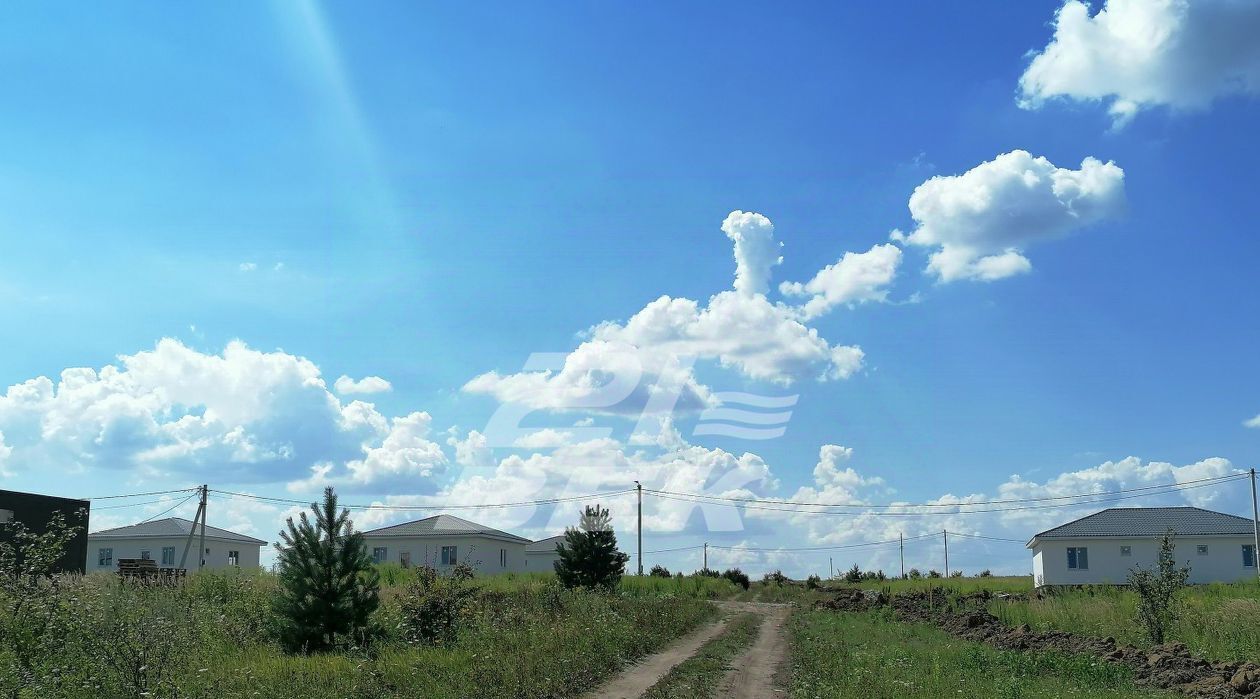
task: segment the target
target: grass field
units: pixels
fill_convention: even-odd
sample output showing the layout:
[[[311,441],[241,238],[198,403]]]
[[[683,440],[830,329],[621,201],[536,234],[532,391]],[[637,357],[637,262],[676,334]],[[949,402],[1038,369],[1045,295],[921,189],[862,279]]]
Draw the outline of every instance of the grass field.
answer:
[[[1196,654],[1214,660],[1255,660],[1260,657],[1260,585],[1254,582],[1218,584],[1188,587],[1182,594],[1184,613],[1169,635],[1169,639],[1183,642]],[[1111,636],[1122,642],[1140,646],[1150,645],[1139,626],[1134,622],[1137,599],[1135,593],[1123,588],[1098,587],[1064,591],[1038,599],[1029,600],[993,601],[989,610],[1009,625],[1026,624],[1038,630],[1056,629],[1094,636]]]
[[[110,574],[64,579],[45,605],[21,610],[16,617],[0,610],[0,692],[9,697],[75,698],[165,696],[200,697],[548,697],[580,695],[620,669],[628,661],[654,651],[718,614],[704,599],[733,594],[736,588],[725,580],[627,578],[617,594],[562,590],[548,575],[476,578],[480,591],[469,606],[455,642],[443,647],[409,645],[400,634],[399,581],[382,589],[382,604],[372,620],[380,634],[369,646],[320,655],[303,656],[284,653],[276,641],[276,622],[270,603],[277,582],[273,575],[233,573],[193,574],[182,588],[155,588],[121,583]],[[52,624],[31,644],[16,637],[47,620]],[[19,654],[29,659],[24,672]]]
[[[1024,653],[998,650],[984,645],[959,640],[930,626],[897,622],[885,613],[839,613],[817,610],[802,610],[793,615],[789,622],[792,664],[791,696],[797,699],[840,697],[862,697],[872,699],[957,696],[1032,699],[1069,697],[1134,699],[1141,697],[1168,697],[1173,695],[1136,690],[1124,668],[1099,662],[1094,659],[1050,653]]]

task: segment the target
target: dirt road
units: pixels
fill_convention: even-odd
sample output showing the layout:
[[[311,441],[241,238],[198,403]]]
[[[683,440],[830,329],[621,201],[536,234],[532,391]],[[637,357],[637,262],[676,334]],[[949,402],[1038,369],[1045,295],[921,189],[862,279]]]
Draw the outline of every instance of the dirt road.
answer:
[[[756,641],[742,656],[733,662],[732,668],[722,682],[714,696],[738,699],[761,699],[786,694],[783,689],[776,687],[775,676],[785,664],[787,659],[787,644],[784,628],[790,609],[788,605],[777,605],[748,603],[749,610],[763,613],[764,617]]]
[[[727,621],[737,613],[752,612],[764,616],[755,643],[732,663],[732,667],[721,681],[712,696],[764,699],[783,692],[774,688],[774,677],[786,660],[786,642],[782,628],[791,608],[787,605],[747,602],[717,602],[726,613],[722,621],[706,626],[681,639],[666,649],[631,666],[605,685],[588,695],[587,699],[637,699],[676,666],[691,657],[706,643],[719,635],[726,627]]]

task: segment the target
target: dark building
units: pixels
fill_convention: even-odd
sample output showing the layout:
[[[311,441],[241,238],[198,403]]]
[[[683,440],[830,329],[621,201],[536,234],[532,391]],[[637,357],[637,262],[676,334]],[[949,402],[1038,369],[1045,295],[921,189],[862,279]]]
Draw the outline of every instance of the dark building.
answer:
[[[13,521],[22,523],[28,530],[44,534],[53,515],[60,512],[67,523],[78,528],[78,533],[68,545],[59,567],[61,572],[82,572],[86,570],[88,539],[87,535],[90,501],[41,495],[4,490],[0,490],[0,523]],[[11,537],[7,527],[0,526],[0,542],[6,541]]]

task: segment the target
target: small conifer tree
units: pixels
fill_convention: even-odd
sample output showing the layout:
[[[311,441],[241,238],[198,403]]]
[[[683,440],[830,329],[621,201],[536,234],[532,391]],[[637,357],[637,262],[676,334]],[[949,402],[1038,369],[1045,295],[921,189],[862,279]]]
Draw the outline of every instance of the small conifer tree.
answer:
[[[585,507],[578,526],[565,529],[565,542],[556,544],[559,558],[554,565],[558,580],[567,588],[581,587],[611,589],[618,585],[630,556],[618,550],[616,537],[611,524],[609,511],[597,505]]]
[[[1190,574],[1190,567],[1177,567],[1174,555],[1174,534],[1171,530],[1162,537],[1156,568],[1151,570],[1139,567],[1129,570],[1128,583],[1138,595],[1139,600],[1136,612],[1137,620],[1147,632],[1148,637],[1153,644],[1164,644],[1167,633],[1178,619],[1180,610],[1178,594],[1186,584]]]
[[[281,532],[282,542],[277,544],[280,591],[275,603],[278,614],[283,621],[281,640],[290,651],[319,651],[334,648],[341,637],[362,640],[369,623],[369,617],[379,604],[379,577],[372,564],[362,534],[353,530],[348,510],[338,511],[337,496],[330,486],[325,489],[322,505],[313,503],[314,523],[303,511],[298,522],[287,519],[287,531]]]

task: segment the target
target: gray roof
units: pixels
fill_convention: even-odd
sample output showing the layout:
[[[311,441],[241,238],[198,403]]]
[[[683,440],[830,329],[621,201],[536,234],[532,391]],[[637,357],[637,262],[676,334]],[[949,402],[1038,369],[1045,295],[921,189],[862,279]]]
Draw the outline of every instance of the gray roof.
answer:
[[[525,546],[526,553],[549,552],[554,552],[558,543],[562,543],[565,539],[565,535],[561,534],[533,542]]]
[[[1054,539],[1092,537],[1160,537],[1170,530],[1182,536],[1225,535],[1253,535],[1253,523],[1251,519],[1192,507],[1139,507],[1135,508],[1111,508],[1036,534],[1033,539]]]
[[[89,539],[171,538],[187,537],[195,528],[197,537],[201,533],[201,526],[189,520],[176,517],[163,519],[89,533]],[[227,530],[207,525],[205,529],[205,537],[221,540],[226,540],[265,546],[267,542]]]
[[[372,537],[386,536],[395,537],[431,537],[457,535],[476,535],[529,544],[531,540],[450,515],[442,514],[415,521],[384,527],[363,532],[365,536]]]

